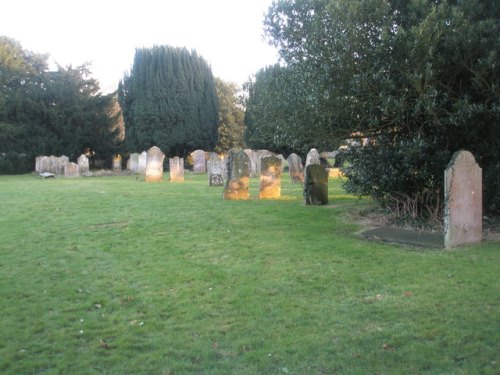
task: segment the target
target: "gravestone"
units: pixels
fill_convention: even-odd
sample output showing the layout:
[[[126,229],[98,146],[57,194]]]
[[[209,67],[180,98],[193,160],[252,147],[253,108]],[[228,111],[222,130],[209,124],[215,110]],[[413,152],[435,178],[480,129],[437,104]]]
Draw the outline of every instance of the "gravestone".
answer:
[[[144,175],[146,171],[147,159],[147,153],[148,152],[144,151],[139,155],[138,164],[138,173],[142,175]]]
[[[292,183],[303,183],[304,181],[304,170],[302,162],[300,156],[294,153],[293,153],[288,156],[287,161],[289,168],[289,172],[290,178]]]
[[[258,162],[258,155],[256,151],[249,149],[245,149],[244,151],[248,157],[250,162],[249,166],[250,170],[250,177],[253,178],[258,176],[258,172],[257,168]]]
[[[86,155],[82,154],[77,160],[77,163],[79,167],[79,170],[80,174],[84,175],[88,173],[89,171],[89,160]]]
[[[250,161],[248,155],[242,149],[233,149],[229,151],[227,161],[227,178],[225,185],[223,196],[223,199],[230,200],[244,200],[249,199],[249,188],[250,166]]]
[[[36,156],[35,159],[35,170],[37,173],[41,173],[41,160],[42,156]]]
[[[309,165],[313,164],[314,165],[321,165],[320,156],[318,152],[317,149],[313,148],[312,148],[307,155],[306,160],[306,167]]]
[[[137,153],[131,153],[129,159],[129,170],[130,170],[132,174],[138,174],[139,172],[139,154]]]
[[[49,168],[48,172],[57,175],[57,171],[58,159],[56,156],[52,155],[50,155],[48,165],[49,163]]]
[[[63,155],[59,157],[54,160],[55,164],[55,174],[59,176],[61,176],[65,175],[65,166],[69,163],[69,159],[68,157]]]
[[[117,155],[113,157],[112,164],[112,168],[114,172],[121,172],[122,168],[122,159],[121,155]]]
[[[78,164],[77,164],[73,162],[66,164],[64,167],[64,177],[67,178],[78,178],[80,174],[79,168]]]
[[[275,154],[267,150],[258,150],[256,151],[257,155],[257,161],[256,170],[257,176],[260,176],[261,172],[261,160],[262,158],[275,155]]]
[[[153,146],[148,150],[147,155],[147,159],[145,175],[145,181],[150,182],[161,182],[163,177],[163,163],[165,155],[162,152],[157,146]]]
[[[261,160],[260,187],[259,196],[260,199],[272,198],[279,198],[281,195],[281,171],[282,163],[281,159],[277,156],[272,155],[272,156],[263,157]]]
[[[328,204],[328,173],[324,167],[318,164],[311,164],[306,167],[305,173],[304,190],[304,200],[306,205],[324,205]]]
[[[39,160],[39,164],[37,172],[40,173],[51,173],[50,168],[50,158],[47,156],[39,156],[38,158]]]
[[[209,182],[209,186],[223,186],[224,182],[223,173],[223,162],[217,154],[212,154],[209,159],[207,163],[208,178]]]
[[[206,171],[206,165],[205,152],[201,150],[196,150],[191,153],[191,155],[193,162],[193,172],[196,173],[205,173]]]
[[[285,164],[286,160],[282,154],[277,154],[278,158],[280,158],[281,164],[281,172],[283,173],[285,169]]]
[[[462,150],[455,153],[444,173],[445,185],[445,209],[444,216],[445,238],[445,247],[448,248],[482,241],[482,170],[476,162],[474,157],[470,152]]]
[[[177,157],[171,158],[169,160],[169,165],[170,175],[169,180],[173,182],[183,182],[184,180],[184,162],[183,158],[180,158],[176,156]]]

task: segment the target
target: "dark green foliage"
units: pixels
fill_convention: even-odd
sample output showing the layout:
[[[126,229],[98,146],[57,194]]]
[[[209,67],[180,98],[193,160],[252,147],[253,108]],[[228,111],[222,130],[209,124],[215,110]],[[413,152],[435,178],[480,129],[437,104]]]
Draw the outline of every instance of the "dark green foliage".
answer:
[[[7,154],[1,162],[0,173],[22,173],[33,169],[35,155],[65,155],[74,160],[88,149],[92,150],[99,159],[107,159],[119,149],[116,139],[116,133],[113,129],[116,119],[110,115],[114,100],[112,95],[104,96],[98,93],[99,87],[97,81],[89,77],[90,73],[86,66],[65,68],[59,67],[57,71],[47,71],[47,56],[24,51],[18,43],[6,37],[0,37],[0,152]],[[18,154],[26,155],[19,159]]]
[[[155,145],[168,155],[184,156],[189,152],[196,149],[212,150],[217,143],[218,107],[215,84],[211,69],[207,62],[194,51],[190,53],[185,49],[162,46],[157,46],[150,49],[145,48],[136,50],[133,67],[130,74],[126,75],[118,87],[119,100],[123,113],[126,132],[126,146],[130,152],[145,150]]]
[[[316,142],[321,143],[328,134],[335,139],[357,137],[371,139],[371,146],[352,149],[350,155],[350,167],[347,171],[349,189],[360,194],[368,194],[386,203],[408,198],[412,202],[432,202],[440,206],[444,170],[452,154],[459,149],[467,149],[474,154],[485,175],[485,210],[498,210],[499,192],[488,185],[494,180],[500,157],[500,67],[498,63],[500,52],[500,35],[499,8],[494,1],[465,0],[460,2],[420,0],[404,1],[370,0],[284,0],[273,3],[266,18],[266,32],[279,49],[287,69],[305,77],[300,85],[307,88],[307,106],[295,109],[297,114],[310,112],[312,121],[318,128]],[[418,216],[428,210],[418,203]],[[284,134],[294,121],[286,121]],[[295,138],[304,144],[309,141],[304,137]],[[293,106],[302,106],[296,100]],[[306,135],[310,128],[304,126]]]
[[[225,82],[219,78],[215,79],[219,108],[218,141],[216,149],[219,152],[226,152],[233,148],[242,148],[244,144],[243,136],[245,127],[244,122],[244,112],[240,97],[238,96],[239,92],[239,88],[236,84],[229,82]]]

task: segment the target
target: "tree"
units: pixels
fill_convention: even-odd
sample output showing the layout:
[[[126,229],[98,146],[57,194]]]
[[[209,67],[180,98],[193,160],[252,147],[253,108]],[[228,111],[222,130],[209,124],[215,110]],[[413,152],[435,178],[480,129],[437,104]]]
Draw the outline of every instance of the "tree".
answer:
[[[168,154],[184,155],[195,149],[213,149],[217,143],[218,105],[214,79],[209,64],[194,51],[190,53],[185,49],[162,46],[157,46],[150,49],[145,48],[136,50],[133,67],[130,74],[125,75],[119,86],[118,95],[124,118],[126,135],[125,140],[127,147],[130,151],[146,150],[154,144]]]
[[[107,159],[120,148],[114,129],[116,118],[109,115],[113,102],[113,95],[100,95],[98,82],[90,77],[90,72],[87,66],[60,68],[56,71],[48,71],[47,57],[23,50],[20,44],[9,38],[0,37],[0,152],[6,154],[5,160],[11,160],[4,169],[0,164],[0,173],[20,173],[32,170],[35,155],[66,155],[74,160],[88,149],[93,150],[97,157]],[[22,165],[14,166],[12,160],[22,159],[11,155],[24,155]]]
[[[500,210],[500,195],[489,188],[499,179],[500,151],[500,128],[498,124],[500,108],[500,68],[497,62],[500,50],[499,29],[499,8],[494,1],[465,0],[460,2],[421,0],[400,1],[378,0],[281,0],[272,4],[265,21],[267,35],[280,50],[281,57],[288,67],[304,75],[315,89],[310,91],[315,110],[319,115],[317,125],[338,139],[358,137],[371,139],[369,146],[352,146],[349,155],[352,166],[345,171],[349,179],[346,187],[352,192],[373,197],[396,210],[411,203],[418,206],[418,216],[424,216],[440,207],[443,187],[443,172],[453,152],[465,147],[475,155],[485,174],[485,209]],[[425,205],[434,207],[426,210]]]
[[[218,142],[216,150],[220,152],[228,151],[232,148],[238,147],[240,148],[244,146],[243,136],[245,127],[244,122],[244,112],[240,97],[239,96],[239,87],[234,83],[230,82],[226,82],[219,78],[216,78],[215,81],[219,107]]]

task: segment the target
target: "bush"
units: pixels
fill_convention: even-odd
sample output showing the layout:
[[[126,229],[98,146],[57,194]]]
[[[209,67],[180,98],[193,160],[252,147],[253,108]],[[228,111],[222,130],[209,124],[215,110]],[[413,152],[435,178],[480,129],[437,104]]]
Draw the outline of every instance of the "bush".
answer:
[[[33,166],[33,162],[34,158],[28,155],[14,152],[0,154],[0,175],[17,174],[21,174],[30,172],[34,169]]]

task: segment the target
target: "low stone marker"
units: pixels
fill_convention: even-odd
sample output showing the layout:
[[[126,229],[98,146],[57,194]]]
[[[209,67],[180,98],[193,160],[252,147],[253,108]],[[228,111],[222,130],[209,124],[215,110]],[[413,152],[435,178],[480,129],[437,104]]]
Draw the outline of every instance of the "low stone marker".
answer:
[[[67,178],[78,178],[80,175],[80,173],[78,164],[72,162],[67,164],[66,164],[64,168],[64,177]]]
[[[206,173],[206,167],[205,152],[202,150],[196,150],[191,153],[191,155],[193,162],[193,172],[196,173]]]
[[[223,168],[223,162],[217,154],[212,154],[210,158],[207,162],[207,168],[208,174],[209,186],[223,186],[224,182],[223,173],[224,175]]]
[[[269,156],[261,158],[260,188],[259,193],[259,199],[275,199],[281,197],[281,172],[282,160],[277,156]]]
[[[77,162],[79,169],[80,174],[84,175],[85,174],[89,172],[89,160],[86,155],[82,154],[78,157]]]
[[[184,180],[184,159],[177,157],[177,156],[173,158],[169,158],[169,166],[170,174],[169,181],[174,182],[183,182]]]
[[[157,146],[153,146],[148,150],[147,155],[147,159],[145,177],[145,181],[150,182],[161,182],[163,177],[163,163],[165,155],[163,153]]]
[[[139,154],[137,153],[131,153],[129,159],[129,169],[132,174],[138,174],[139,172]]]
[[[304,201],[306,205],[324,205],[328,204],[328,173],[324,167],[320,165],[316,164],[311,164],[306,167],[304,186]]]
[[[245,200],[249,199],[249,188],[250,166],[250,160],[246,153],[240,149],[231,149],[228,154],[227,165],[228,163],[227,170],[228,176],[226,181],[223,195],[223,199],[228,200]]]
[[[453,156],[447,168],[444,173],[445,185],[445,190],[444,194],[445,198],[444,218],[445,236],[445,247],[449,248],[482,241],[482,170],[477,164],[473,155],[468,151],[458,151]]]
[[[55,175],[51,173],[47,172],[42,172],[39,175],[41,176],[39,177],[45,179],[50,178],[55,178]]]
[[[139,155],[138,168],[138,173],[142,175],[144,175],[146,171],[147,159],[147,153],[148,152],[144,151]]]
[[[112,168],[114,172],[121,172],[122,170],[122,159],[121,155],[117,155],[113,157],[112,164]]]
[[[289,168],[289,172],[290,178],[292,183],[303,183],[304,181],[304,169],[300,156],[294,153],[293,153],[288,156],[287,160]]]

